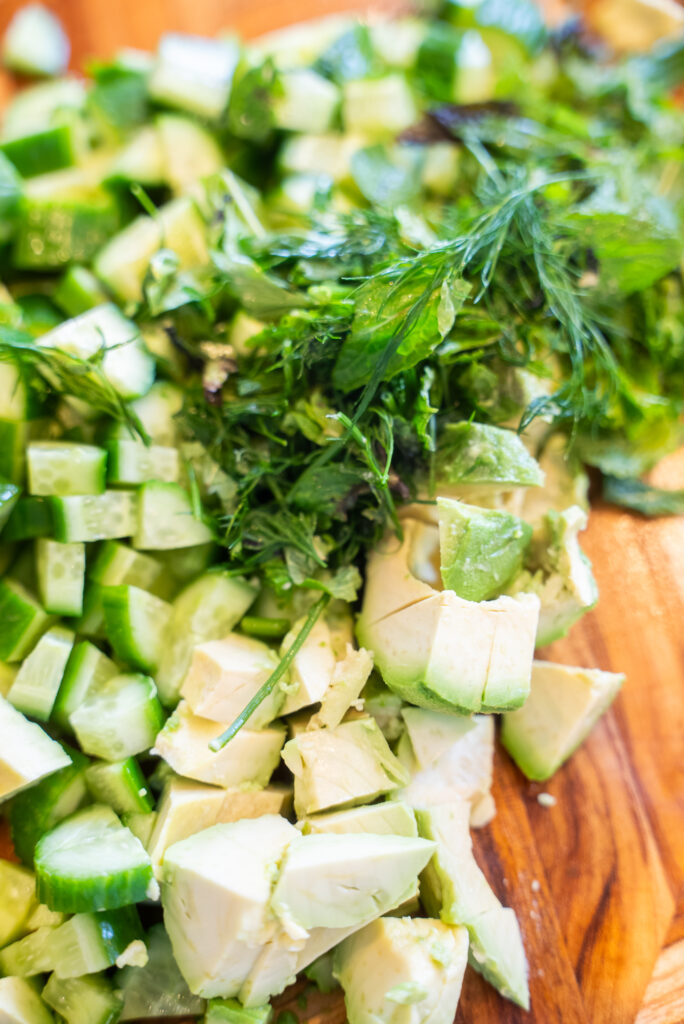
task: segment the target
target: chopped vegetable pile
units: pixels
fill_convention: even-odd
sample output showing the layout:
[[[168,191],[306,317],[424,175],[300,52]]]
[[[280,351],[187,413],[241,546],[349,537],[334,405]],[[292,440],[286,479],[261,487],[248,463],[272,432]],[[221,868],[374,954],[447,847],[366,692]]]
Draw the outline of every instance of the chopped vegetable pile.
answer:
[[[302,972],[324,992],[342,986],[350,1024],[452,1024],[467,962],[507,998],[528,1007],[527,962],[516,914],[501,903],[474,859],[470,831],[491,821],[495,713],[501,716],[500,741],[528,780],[548,780],[584,739],[624,682],[621,674],[536,660],[535,650],[564,635],[599,597],[578,537],[587,522],[588,465],[601,472],[604,498],[647,515],[683,512],[683,493],[652,488],[642,476],[681,442],[684,393],[684,114],[671,96],[684,77],[684,42],[662,41],[651,53],[608,62],[577,24],[551,32],[528,0],[445,2],[434,16],[362,22],[342,16],[275,33],[254,43],[166,34],[155,55],[129,50],[90,65],[87,78],[66,73],[70,47],[59,22],[38,4],[20,10],[5,32],[5,66],[45,80],[23,85],[4,111],[0,136],[0,734],[0,811],[8,821],[16,860],[0,860],[0,1018],[10,1024],[114,1024],[119,1020],[204,1015],[205,1024],[268,1024],[272,999]]]

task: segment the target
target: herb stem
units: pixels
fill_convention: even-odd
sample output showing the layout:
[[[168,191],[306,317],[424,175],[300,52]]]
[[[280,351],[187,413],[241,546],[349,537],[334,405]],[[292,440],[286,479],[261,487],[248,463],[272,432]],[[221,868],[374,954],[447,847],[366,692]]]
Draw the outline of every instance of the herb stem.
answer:
[[[290,667],[296,655],[303,645],[320,616],[330,600],[330,595],[325,593],[312,605],[304,622],[294,641],[280,661],[277,667],[250,701],[228,728],[224,732],[209,743],[209,749],[216,753],[223,748],[242,728],[249,718],[272,691]]]

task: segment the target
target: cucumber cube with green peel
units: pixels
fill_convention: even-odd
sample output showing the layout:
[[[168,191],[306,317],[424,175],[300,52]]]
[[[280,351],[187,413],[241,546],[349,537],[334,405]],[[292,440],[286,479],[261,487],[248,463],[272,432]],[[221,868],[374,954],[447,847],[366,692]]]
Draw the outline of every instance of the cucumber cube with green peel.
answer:
[[[20,977],[5,977],[0,979],[0,1019],[10,1024],[54,1024],[53,1017],[46,1005],[42,1000],[31,983]]]
[[[89,641],[80,641],[74,648],[68,662],[53,710],[53,719],[60,728],[68,732],[73,732],[70,722],[70,716],[82,703],[92,690],[96,690],[100,685],[120,672],[114,662]]]
[[[136,510],[137,496],[135,492],[124,490],[119,491],[111,490],[101,494],[58,497],[51,498],[55,537],[61,542],[89,542],[106,539],[118,539],[132,536],[136,528]]]
[[[66,752],[73,762],[39,781],[13,798],[9,811],[9,819],[14,850],[25,864],[32,865],[35,847],[39,839],[62,820],[75,812],[87,801],[88,795],[84,772],[89,760],[81,753],[69,747]]]
[[[70,715],[70,723],[82,749],[88,754],[110,761],[118,760],[141,753],[152,746],[164,721],[164,716],[153,680],[148,676],[136,674],[116,675],[91,690],[83,701]]]
[[[154,673],[161,661],[166,632],[172,613],[172,605],[133,585],[104,586],[101,592],[107,636],[117,657],[122,661],[143,671]]]
[[[211,530],[202,520],[196,517],[189,496],[186,491],[177,484],[153,481],[143,484],[138,495],[137,518],[137,528],[133,537],[133,546],[145,550],[172,549],[198,545],[211,541],[213,537]]]
[[[31,75],[43,75],[50,76],[63,74],[67,68],[70,52],[69,40],[59,19],[49,10],[39,3],[31,3],[21,8],[15,13],[6,30],[2,44],[2,57],[4,65],[12,70]]]
[[[103,494],[106,484],[106,466],[107,454],[104,449],[91,445],[63,442],[40,441],[30,443],[27,449],[28,489],[31,494],[40,496],[53,495],[57,496]]]
[[[49,720],[74,642],[74,632],[58,626],[47,631],[39,640],[34,648],[22,664],[15,678],[7,698],[17,709],[34,718],[44,721]]]
[[[13,483],[0,478],[0,531],[2,531],[18,501],[21,492],[19,487]]]
[[[10,662],[18,661],[24,658],[34,645],[38,638],[49,626],[52,620],[45,610],[24,585],[16,580],[5,578],[0,581],[0,660]]]
[[[130,757],[123,760],[114,762],[95,762],[85,769],[85,778],[87,787],[95,801],[107,804],[118,814],[147,813],[153,809],[154,802],[139,766],[134,758]]]
[[[86,563],[85,544],[81,542],[64,543],[40,537],[36,543],[36,566],[39,591],[44,608],[51,613],[72,616],[80,615],[83,610],[83,601]]]
[[[60,979],[54,973],[49,979],[42,992],[43,1001],[60,1015],[69,1024],[115,1024],[119,1020],[123,1004],[123,997],[114,988],[110,980],[104,975],[93,975],[68,979]]]
[[[39,899],[52,909],[72,913],[88,912],[120,908],[144,899],[153,878],[150,860],[142,845],[107,806],[97,804],[74,814],[60,823],[38,841],[35,851],[36,888]]]

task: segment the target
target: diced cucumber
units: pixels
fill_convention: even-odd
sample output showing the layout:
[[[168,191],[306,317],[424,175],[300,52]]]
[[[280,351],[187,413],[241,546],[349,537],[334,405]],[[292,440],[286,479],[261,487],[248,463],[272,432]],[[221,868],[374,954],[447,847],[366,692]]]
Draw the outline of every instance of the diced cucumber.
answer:
[[[180,270],[205,265],[209,258],[206,236],[206,227],[193,201],[186,197],[179,197],[159,209],[154,219],[148,216],[139,217],[111,239],[97,255],[94,265],[96,274],[118,299],[124,302],[137,303],[143,299],[143,282],[153,255],[162,247],[171,248],[178,258]]]
[[[340,184],[351,183],[351,161],[355,152],[369,145],[369,136],[358,134],[329,133],[317,135],[307,133],[290,137],[284,142],[279,155],[279,162],[283,172],[295,174],[326,175],[332,182]]]
[[[381,78],[351,81],[344,84],[343,113],[343,121],[347,131],[382,138],[395,136],[411,126],[418,120],[418,109],[411,89],[406,79],[402,74],[394,73]]]
[[[52,909],[73,913],[116,909],[144,899],[153,877],[150,859],[142,845],[120,821],[109,806],[98,804],[77,812],[60,823],[38,841],[35,850],[36,891],[39,899]]]
[[[121,660],[136,668],[154,673],[159,665],[165,640],[165,634],[171,615],[171,605],[134,585],[105,586],[102,591],[103,607],[107,634],[116,655]]]
[[[166,114],[158,117],[157,125],[161,146],[164,171],[164,178],[176,193],[182,193],[196,182],[220,171],[225,165],[225,159],[216,138],[196,121],[180,115]]]
[[[163,724],[164,717],[153,680],[145,675],[126,674],[114,676],[93,690],[71,714],[70,721],[82,749],[90,755],[110,761],[119,760],[142,752],[150,748]]]
[[[122,314],[116,306],[110,303],[103,303],[74,318],[70,319],[40,338],[39,344],[44,347],[54,347],[84,359],[92,357],[104,350],[101,366],[104,374],[116,390],[125,398],[139,397],[148,391],[154,380],[154,362],[143,346],[137,326]]]
[[[136,530],[136,493],[131,491],[115,491],[111,490],[99,495],[71,496],[52,498],[55,537],[62,542],[88,542],[105,539],[123,538],[132,536]]]
[[[24,370],[13,361],[8,359],[0,362],[0,419],[11,421],[20,421],[31,418],[35,412],[30,385]]]
[[[86,800],[88,795],[84,772],[89,760],[78,751],[68,748],[72,763],[43,779],[23,792],[14,797],[10,806],[9,816],[13,845],[17,854],[25,864],[32,865],[36,843],[40,838],[62,820],[75,812]]]
[[[390,66],[409,70],[415,62],[419,47],[426,32],[426,22],[417,18],[406,17],[388,20],[381,20],[370,26],[370,31],[374,50],[384,63]]]
[[[17,977],[5,977],[0,980],[0,1020],[5,1024],[54,1024],[52,1015],[32,985],[23,978]]]
[[[53,911],[46,907],[45,904],[36,903],[35,909],[29,916],[27,920],[27,931],[35,931],[46,926],[53,927],[57,927],[66,922],[67,916],[61,912]]]
[[[41,83],[23,90],[15,95],[4,110],[3,125],[3,140],[12,139],[47,128],[66,112],[72,113],[81,111],[85,105],[86,95],[85,82],[75,77],[65,77],[51,82]]]
[[[45,630],[50,626],[51,618],[24,585],[17,580],[7,578],[0,580],[0,660],[10,662],[19,661],[25,657]]]
[[[74,265],[67,269],[58,284],[53,296],[55,302],[69,318],[76,317],[94,307],[107,301],[107,296],[94,274],[86,267],[79,265]]]
[[[149,959],[147,964],[141,968],[125,967],[116,973],[116,983],[124,995],[124,1008],[121,1021],[156,1018],[196,1016],[202,1013],[205,1005],[204,1000],[192,994],[181,974],[174,958],[170,940],[162,924],[152,925],[146,936]]]
[[[90,445],[56,441],[42,441],[29,444],[27,451],[28,477],[29,492],[38,496],[54,495],[62,496],[73,495],[101,494],[105,489],[107,453],[104,449]]]
[[[17,485],[8,481],[3,480],[0,476],[0,531],[2,531],[19,499],[20,489]]]
[[[160,666],[156,677],[160,698],[169,707],[177,702],[182,682],[188,670],[195,645],[213,639],[220,639],[232,630],[253,602],[256,595],[255,589],[242,578],[231,577],[221,572],[208,572],[185,588],[173,603],[173,611]]]
[[[85,546],[83,542],[63,543],[40,537],[36,543],[36,564],[39,594],[46,611],[67,616],[75,616],[82,614],[85,573]]]
[[[67,122],[33,132],[1,143],[1,151],[24,179],[61,170],[70,167],[76,162],[77,152],[77,143],[73,123]]]
[[[156,381],[147,394],[131,403],[131,409],[139,419],[152,444],[163,446],[176,446],[180,439],[176,416],[182,408],[184,400],[183,391],[175,384],[165,381]],[[120,435],[121,439],[131,439],[124,429]]]
[[[178,482],[180,475],[180,458],[177,448],[155,445],[146,445],[139,441],[127,440],[120,440],[109,443],[108,477],[111,484],[136,485],[155,480],[165,482]]]
[[[2,419],[0,423],[0,476],[20,486],[24,483],[25,467],[25,449],[28,436],[28,426],[26,422]]]
[[[339,88],[329,80],[309,69],[295,69],[282,74],[278,77],[278,91],[273,106],[273,114],[275,126],[285,130],[298,132],[323,133],[331,129],[340,104],[341,96]]]
[[[120,542],[105,540],[88,572],[89,579],[102,586],[114,586],[120,584],[126,584],[140,588],[161,597],[167,596],[174,586],[165,579],[165,569],[156,558],[137,551]]]
[[[32,785],[42,778],[49,775],[70,764],[70,759],[59,743],[55,741],[37,724],[29,721],[4,698],[0,696],[0,735],[2,739],[0,750],[0,800]]]
[[[172,579],[182,586],[197,578],[202,572],[210,567],[217,546],[212,542],[204,544],[155,552],[155,556]]]
[[[187,111],[209,119],[218,119],[227,106],[234,74],[240,54],[239,44],[233,39],[218,40],[176,33],[168,33],[162,37],[159,44],[157,61],[148,80],[148,87],[151,97],[161,103]]]
[[[44,722],[49,719],[74,641],[74,635],[72,631],[57,626],[47,631],[39,640],[35,647],[21,665],[7,698],[13,706],[25,714]]]
[[[57,172],[32,178],[27,182],[24,200],[12,250],[12,263],[17,268],[27,270],[57,270],[72,262],[87,262],[118,229],[120,221],[119,209],[115,197],[99,185],[84,184],[73,187],[58,180],[65,172]]]
[[[273,1010],[269,1003],[258,1006],[244,1007],[237,999],[231,998],[226,999],[214,998],[208,1001],[207,1008],[203,1024],[269,1024],[273,1016]]]
[[[91,582],[86,582],[84,590],[82,612],[73,624],[77,633],[86,637],[99,640],[106,640],[106,636],[102,598],[102,587],[98,584]]]
[[[113,965],[132,944],[141,941],[143,935],[136,907],[128,906],[120,909],[96,913],[79,913],[58,927],[45,926],[0,951],[0,972],[24,977],[54,971],[59,978],[71,978],[99,972]]]
[[[106,180],[114,182],[137,182],[144,185],[153,186],[164,184],[166,179],[166,166],[160,137],[155,125],[144,125],[139,130],[117,155],[107,174]]]
[[[81,706],[87,695],[118,673],[116,664],[90,642],[82,641],[75,646],[69,659],[53,710],[53,719],[60,728],[71,732],[70,715]]]
[[[31,545],[26,545],[19,548],[18,552],[11,565],[11,578],[25,586],[31,594],[35,594],[37,587],[37,576],[35,564],[35,557]]]
[[[156,550],[192,546],[212,541],[212,533],[208,526],[194,515],[189,495],[177,484],[152,481],[141,486],[138,496],[138,510],[137,527],[132,541],[136,548]]]
[[[62,74],[68,65],[70,50],[69,40],[58,18],[50,11],[38,3],[32,3],[20,8],[13,17],[5,33],[2,46],[2,55],[5,66],[15,71],[31,75],[44,75],[49,76]]]
[[[0,903],[0,948],[14,941],[27,930],[26,924],[30,914],[36,908],[35,881],[33,873],[25,867],[0,859],[0,892],[2,896]]]
[[[7,664],[4,662],[0,662],[0,696],[6,697],[16,676],[18,670],[16,666]]]
[[[153,810],[154,802],[137,761],[130,757],[120,761],[110,762],[96,762],[87,768],[85,774],[87,786],[91,794],[96,801],[107,804],[118,814],[145,814]]]
[[[60,979],[53,973],[42,992],[43,1001],[60,1015],[69,1024],[115,1024],[119,1020],[124,1000],[105,976],[96,975],[69,979]]]
[[[20,176],[11,161],[0,151],[0,242],[4,243],[10,240],[13,234],[20,214],[23,188]],[[11,304],[7,302],[8,296],[3,296],[3,305],[11,308]]]

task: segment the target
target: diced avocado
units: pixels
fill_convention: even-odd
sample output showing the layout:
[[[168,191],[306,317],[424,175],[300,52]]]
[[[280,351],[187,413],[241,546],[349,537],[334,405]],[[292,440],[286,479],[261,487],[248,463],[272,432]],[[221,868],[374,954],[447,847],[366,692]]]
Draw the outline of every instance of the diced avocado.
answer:
[[[280,663],[276,652],[263,643],[236,633],[232,633],[220,640],[214,640],[195,646],[189,670],[181,688],[181,695],[185,698],[195,714],[219,722],[231,722],[238,716]],[[276,718],[285,699],[285,691],[277,685],[248,720],[248,728],[259,729]]]
[[[502,907],[474,859],[469,829],[470,808],[467,801],[453,802],[416,811],[419,833],[437,843],[437,848],[431,861],[421,877],[421,900],[429,913],[449,924],[466,926],[470,937],[469,963],[506,997],[527,1009],[529,1005],[526,959],[517,920],[512,909]]]
[[[262,790],[218,788],[182,778],[172,778],[166,783],[159,802],[155,824],[147,847],[155,873],[159,876],[164,853],[169,846],[216,824],[232,822],[247,818],[254,818],[288,812],[291,801],[291,790],[283,786],[272,786]]]
[[[303,937],[312,929],[358,927],[380,915],[402,901],[407,890],[428,861],[434,848],[432,844],[413,837],[358,833],[354,834],[323,834],[304,836],[289,846],[273,894],[271,904],[284,929],[294,938]]]
[[[281,817],[269,815],[255,819],[214,826],[171,846],[165,853],[162,886],[162,901],[165,923],[178,965],[192,991],[208,998],[236,996],[258,957],[262,946],[275,931],[277,923],[270,909],[272,886],[282,857],[289,843],[300,838],[296,829]]]
[[[391,743],[399,739],[404,730],[404,725],[401,716],[403,702],[400,696],[388,688],[382,681],[378,673],[373,672],[361,695],[364,711],[374,717],[386,739]]]
[[[301,824],[304,834],[335,833],[366,833],[378,835],[388,834],[413,837],[417,836],[417,828],[414,814],[410,807],[399,801],[387,801],[325,814],[315,815],[304,820]]]
[[[20,977],[5,977],[0,979],[0,1020],[5,1024],[53,1024],[53,1016],[32,985],[28,980]]]
[[[537,486],[544,484],[544,476],[537,462],[527,450],[518,434],[512,430],[472,421],[462,421],[447,426],[437,459],[436,474],[437,480],[450,484],[477,485],[494,485],[500,488]]]
[[[285,738],[285,729],[277,726],[257,731],[241,729],[225,747],[214,753],[208,746],[230,723],[220,724],[193,714],[186,701],[181,701],[155,740],[155,750],[178,774],[203,782],[226,787],[254,786],[258,788],[266,786],[279,760],[280,751]]]
[[[29,786],[43,777],[71,764],[71,760],[59,743],[50,738],[39,725],[28,720],[7,701],[4,697],[0,697],[0,734],[4,738],[0,752],[0,800]]]
[[[565,635],[578,619],[595,605],[598,599],[598,590],[589,560],[580,547],[577,534],[587,526],[587,513],[578,506],[572,506],[562,512],[550,511],[545,515],[539,536],[534,538],[524,569],[508,588],[509,594],[530,593],[538,594],[541,604],[536,641],[538,647],[544,646]]]
[[[50,11],[38,3],[31,3],[19,9],[13,17],[5,33],[2,44],[2,54],[4,66],[24,74],[49,76],[62,74],[68,65],[70,50],[69,40],[59,19]]]
[[[468,956],[468,934],[465,928],[453,927],[436,920],[391,917],[378,919],[345,940],[337,949],[334,958],[334,974],[342,985],[349,1024],[453,1024]]]
[[[310,720],[310,728],[334,728],[340,724],[352,704],[357,701],[373,667],[372,658],[367,650],[355,650],[348,644],[343,658],[336,663],[330,684],[322,696],[320,709]]]
[[[24,867],[0,858],[0,892],[2,892],[2,902],[0,906],[0,948],[15,940],[28,930],[27,922],[30,914],[35,910],[37,903],[35,892],[35,878],[32,872]]]
[[[537,530],[543,523],[545,515],[552,509],[561,512],[574,505],[584,509],[588,508],[588,477],[577,457],[567,451],[567,438],[562,434],[555,434],[545,440],[542,452],[537,457],[540,466],[545,475],[545,482],[543,488],[530,488],[524,491],[522,503],[519,514]]]
[[[504,715],[501,736],[502,743],[527,777],[536,780],[547,780],[584,740],[616,696],[625,678],[623,674],[567,666],[536,660],[533,665],[530,697],[522,708]]]
[[[458,596],[471,601],[481,601],[496,597],[502,593],[506,585],[522,568],[524,554],[532,536],[532,528],[520,519],[503,511],[480,508],[447,498],[438,498],[441,574],[445,589],[453,590]]]
[[[341,724],[335,728],[303,732],[287,743],[283,750],[283,759],[295,777],[294,799],[297,815],[301,817],[324,809],[367,802],[406,783],[408,777],[387,744],[374,719],[366,717]]]
[[[411,774],[411,780],[400,795],[413,809],[460,800],[468,800],[471,805],[471,826],[480,826],[492,818],[494,807],[490,792],[492,781],[494,745],[494,719],[490,716],[478,715],[471,717],[449,715],[424,709],[405,707],[401,713],[407,729],[397,750],[398,757]]]
[[[450,590],[440,592],[414,574],[413,564],[425,561],[432,565],[438,552],[438,534],[434,526],[406,518],[402,544],[387,542],[369,555],[363,607],[356,630],[360,642],[370,650],[386,684],[410,703],[436,710],[461,712],[509,710],[523,703],[529,691],[529,680],[540,601],[534,594],[519,594],[515,603],[506,595],[490,602],[467,602]]]
[[[286,715],[317,702],[321,700],[332,679],[336,661],[332,645],[331,631],[325,619],[319,618],[300,649],[295,656],[290,668],[288,681],[284,688],[287,694],[281,713]],[[304,617],[296,622],[283,640],[280,652],[281,658],[294,642],[304,622]]]

